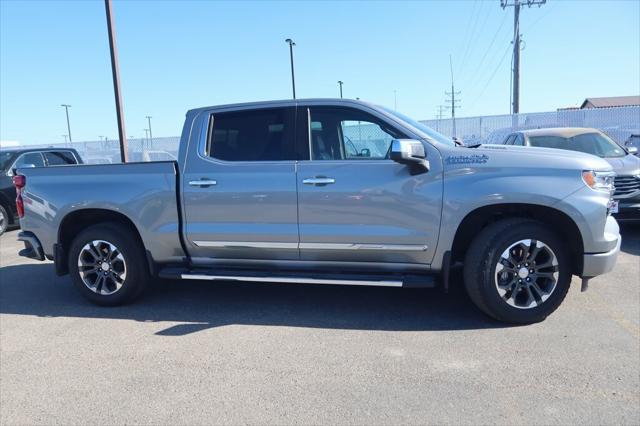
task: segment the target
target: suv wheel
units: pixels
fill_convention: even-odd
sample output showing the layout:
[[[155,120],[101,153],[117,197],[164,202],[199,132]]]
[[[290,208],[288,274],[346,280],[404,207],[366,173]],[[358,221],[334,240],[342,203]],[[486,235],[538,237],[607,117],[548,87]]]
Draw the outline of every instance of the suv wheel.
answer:
[[[0,235],[5,234],[3,233],[7,230],[9,223],[9,216],[6,209],[1,205],[0,206]]]
[[[547,316],[556,310],[567,294],[571,280],[571,265],[566,247],[556,234],[540,223],[527,219],[505,219],[492,224],[481,231],[473,241],[465,257],[464,279],[467,292],[474,303],[485,313],[499,320],[512,323],[532,323],[544,320]]]
[[[128,228],[116,223],[106,223],[90,227],[81,232],[72,242],[69,252],[69,271],[75,285],[86,298],[97,304],[113,306],[130,302],[143,292],[149,279],[143,248]]]

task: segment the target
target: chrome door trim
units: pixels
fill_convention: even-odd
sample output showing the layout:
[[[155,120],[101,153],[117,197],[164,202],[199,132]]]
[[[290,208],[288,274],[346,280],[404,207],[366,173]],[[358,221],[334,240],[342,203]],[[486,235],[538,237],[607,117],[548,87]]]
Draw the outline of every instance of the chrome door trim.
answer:
[[[244,276],[222,275],[190,274],[181,274],[181,279],[208,280],[212,280],[254,282],[285,283],[308,284],[352,285],[378,286],[389,287],[403,287],[403,281],[391,280],[365,280],[343,279],[327,279],[299,277],[276,277]]]
[[[199,240],[193,242],[196,246],[201,247],[226,248],[252,248],[275,249],[298,249],[298,242],[247,242],[225,241],[207,241]]]
[[[311,178],[307,178],[303,179],[303,184],[312,185],[322,185],[333,184],[335,183],[335,179],[327,177],[315,177]]]
[[[426,251],[428,247],[425,245],[412,245],[390,244],[377,244],[355,243],[299,243],[299,249],[326,250],[372,250],[395,251]]]
[[[200,180],[193,180],[189,181],[189,185],[192,186],[208,186],[217,185],[217,181],[216,180],[208,179],[204,179]]]
[[[357,243],[304,243],[282,242],[247,242],[225,241],[213,241],[197,240],[192,243],[199,247],[226,248],[252,248],[275,249],[299,249],[322,250],[370,250],[393,251],[426,251],[428,247],[424,245],[377,244]]]

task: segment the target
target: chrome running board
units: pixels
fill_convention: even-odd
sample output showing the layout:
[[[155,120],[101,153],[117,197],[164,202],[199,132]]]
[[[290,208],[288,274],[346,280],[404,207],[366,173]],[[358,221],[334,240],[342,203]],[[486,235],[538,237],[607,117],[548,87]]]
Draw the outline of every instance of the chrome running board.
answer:
[[[225,275],[216,275],[202,274],[184,273],[179,276],[183,279],[221,281],[265,282],[278,283],[320,284],[341,285],[355,285],[372,286],[395,287],[403,287],[403,281],[395,280],[368,280],[346,279],[331,279],[303,277],[253,276]]]

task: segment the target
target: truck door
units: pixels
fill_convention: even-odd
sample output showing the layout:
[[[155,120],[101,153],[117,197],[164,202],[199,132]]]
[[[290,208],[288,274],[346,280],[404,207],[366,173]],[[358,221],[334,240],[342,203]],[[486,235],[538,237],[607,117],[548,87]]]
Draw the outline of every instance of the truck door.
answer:
[[[236,110],[209,114],[205,119],[198,147],[190,147],[182,180],[184,219],[186,241],[193,263],[237,263],[239,259],[260,260],[299,260],[294,140],[295,122],[295,107]]]
[[[311,106],[304,114],[300,105],[298,109],[299,117],[308,117],[308,139],[299,141],[300,146],[308,145],[309,159],[299,163],[297,176],[299,205],[300,253],[302,260],[341,262],[368,262],[368,267],[378,266],[383,268],[400,263],[423,265],[430,263],[437,243],[442,203],[442,170],[440,157],[436,149],[427,144],[432,167],[429,172],[412,176],[408,168],[389,159],[390,146],[393,139],[408,137],[381,118],[355,108],[326,106]]]

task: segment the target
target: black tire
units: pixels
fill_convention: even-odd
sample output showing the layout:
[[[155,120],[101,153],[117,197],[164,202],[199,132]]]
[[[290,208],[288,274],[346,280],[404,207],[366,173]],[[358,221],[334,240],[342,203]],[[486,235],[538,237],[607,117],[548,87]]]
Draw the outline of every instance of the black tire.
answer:
[[[70,245],[68,263],[70,275],[74,284],[84,297],[96,304],[107,306],[116,306],[131,302],[141,295],[147,287],[150,278],[143,246],[128,227],[116,223],[107,222],[87,228],[78,234]],[[90,289],[83,281],[78,264],[79,255],[85,245],[96,240],[107,241],[117,248],[124,259],[126,267],[126,275],[119,288],[111,294],[100,294]]]
[[[10,218],[8,213],[4,206],[0,204],[0,235],[4,234],[8,227],[9,226]]]
[[[553,230],[539,222],[529,219],[514,218],[501,220],[491,224],[482,230],[472,242],[466,254],[464,265],[464,280],[467,293],[476,306],[486,314],[498,320],[509,323],[527,324],[541,321],[557,309],[564,299],[570,286],[572,270],[568,249],[561,239]],[[525,239],[530,239],[543,242],[553,251],[557,260],[557,279],[555,288],[545,301],[537,300],[538,306],[524,309],[512,306],[500,295],[497,288],[496,267],[502,255],[512,244]],[[513,277],[516,281],[520,277]]]

